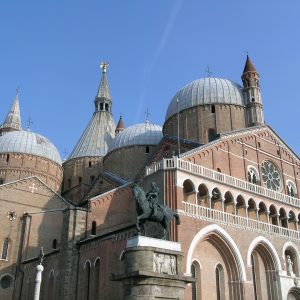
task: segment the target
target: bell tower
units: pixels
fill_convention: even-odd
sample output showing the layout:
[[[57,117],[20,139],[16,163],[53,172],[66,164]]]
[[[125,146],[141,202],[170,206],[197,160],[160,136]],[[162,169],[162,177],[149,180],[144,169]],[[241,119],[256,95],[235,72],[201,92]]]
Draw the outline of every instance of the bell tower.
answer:
[[[260,89],[260,83],[259,85],[260,78],[259,74],[256,70],[248,55],[247,56],[245,66],[241,78],[243,82],[244,92],[246,103],[246,126],[249,127],[264,124],[264,117]]]

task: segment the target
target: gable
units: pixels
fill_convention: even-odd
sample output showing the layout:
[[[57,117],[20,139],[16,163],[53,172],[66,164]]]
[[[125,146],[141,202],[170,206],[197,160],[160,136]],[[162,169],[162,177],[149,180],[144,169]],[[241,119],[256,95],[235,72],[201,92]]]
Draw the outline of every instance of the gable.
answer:
[[[290,181],[294,183],[298,192],[300,187],[300,163],[299,158],[284,142],[269,126],[260,126],[259,127],[242,130],[221,135],[219,139],[182,155],[181,158],[191,162],[243,180],[248,181],[248,174],[249,168],[254,168],[257,172],[259,177],[262,178],[262,164],[267,161],[272,163],[279,169],[280,173],[281,185],[280,192],[287,193],[286,184]]]
[[[37,210],[47,210],[54,209],[63,208],[71,206],[71,204],[61,197],[36,177],[28,177],[20,180],[0,185],[0,202],[12,203],[15,207],[23,207],[24,211]]]

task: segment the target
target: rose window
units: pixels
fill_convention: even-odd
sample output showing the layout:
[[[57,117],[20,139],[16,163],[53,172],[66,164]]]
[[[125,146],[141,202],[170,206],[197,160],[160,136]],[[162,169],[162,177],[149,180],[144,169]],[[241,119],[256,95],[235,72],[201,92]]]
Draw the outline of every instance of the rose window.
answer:
[[[269,161],[264,161],[261,168],[262,170],[262,179],[266,187],[275,191],[279,191],[281,186],[281,181],[279,169],[273,163]]]

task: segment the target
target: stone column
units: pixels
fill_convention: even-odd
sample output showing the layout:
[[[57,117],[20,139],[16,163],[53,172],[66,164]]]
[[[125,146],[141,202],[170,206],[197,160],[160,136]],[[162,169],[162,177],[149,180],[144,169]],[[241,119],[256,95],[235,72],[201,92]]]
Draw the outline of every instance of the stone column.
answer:
[[[34,294],[34,298],[32,299],[36,300],[39,300],[40,296],[40,288],[42,280],[42,273],[44,269],[44,268],[40,263],[38,266],[37,264],[36,270],[37,270],[36,274],[35,283]]]
[[[44,257],[43,247],[41,247],[39,257],[39,263],[36,268],[36,274],[34,290],[34,296],[33,300],[39,300],[40,296],[40,290],[42,279],[42,273],[44,269],[44,268],[42,265]]]

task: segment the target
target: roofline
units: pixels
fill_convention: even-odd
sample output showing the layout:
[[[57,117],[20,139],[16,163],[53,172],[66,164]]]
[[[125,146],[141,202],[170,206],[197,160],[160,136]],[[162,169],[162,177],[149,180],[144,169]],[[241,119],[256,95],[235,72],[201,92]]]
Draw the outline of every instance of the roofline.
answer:
[[[233,137],[238,135],[239,134],[245,134],[254,131],[254,135],[256,131],[260,131],[264,129],[268,129],[280,140],[281,144],[281,146],[285,148],[289,151],[290,151],[292,155],[296,157],[299,163],[300,163],[300,158],[283,140],[270,126],[265,124],[266,125],[261,125],[250,127],[245,128],[243,129],[239,129],[232,131],[220,133],[220,138],[196,148],[181,154],[178,158],[183,158],[196,152],[197,151],[202,150],[220,142],[225,138]]]
[[[93,201],[94,200],[100,196],[104,196],[108,194],[116,191],[120,189],[124,188],[133,184],[135,182],[131,181],[127,183],[118,187],[113,189],[101,194],[95,196],[89,199],[88,199],[81,203],[82,204],[86,203],[87,202]]]
[[[0,186],[0,187],[7,186],[11,184],[13,184],[21,181],[24,180],[32,179],[32,178],[36,179],[42,183],[45,186],[58,197],[65,202],[70,205],[76,207],[76,204],[71,201],[64,198],[56,192],[45,183],[39,178],[36,176],[29,176],[31,177],[26,177],[13,181],[8,182],[1,185]]]

